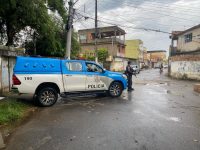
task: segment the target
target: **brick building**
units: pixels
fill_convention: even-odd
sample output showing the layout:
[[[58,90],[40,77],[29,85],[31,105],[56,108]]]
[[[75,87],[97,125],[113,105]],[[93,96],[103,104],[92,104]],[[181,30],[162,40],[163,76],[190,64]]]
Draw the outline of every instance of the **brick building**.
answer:
[[[111,26],[107,27],[104,27],[98,28],[98,32],[97,47],[99,49],[104,49],[108,50],[108,53],[109,55],[107,59],[107,62],[109,62],[107,69],[119,71],[124,69],[124,65],[126,64],[125,55],[125,46],[126,48],[125,41],[125,34],[126,34],[124,30],[116,26]],[[95,56],[95,30],[93,27],[92,29],[88,29],[80,30],[78,32],[79,36],[79,40],[81,47],[81,54],[79,55],[89,56]]]
[[[165,62],[167,59],[166,54],[166,50],[154,50],[150,51],[147,51],[147,55],[148,53],[147,57],[151,60],[149,60],[149,64],[150,68],[154,68],[159,67],[161,63]]]

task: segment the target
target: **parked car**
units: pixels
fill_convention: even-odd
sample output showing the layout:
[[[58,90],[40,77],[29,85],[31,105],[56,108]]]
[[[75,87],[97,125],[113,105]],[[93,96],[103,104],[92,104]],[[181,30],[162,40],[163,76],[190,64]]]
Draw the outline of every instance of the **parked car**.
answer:
[[[35,98],[37,103],[42,106],[51,106],[55,104],[57,100],[59,95],[62,97],[66,97],[66,95],[86,93],[108,93],[112,97],[119,97],[122,93],[127,87],[127,78],[125,74],[108,71],[104,69],[99,65],[94,62],[79,60],[65,60],[46,58],[22,57],[17,57],[16,64],[14,68],[13,81],[13,88],[17,89],[21,94],[33,94]]]
[[[162,66],[165,68],[168,68],[168,64],[166,64]]]
[[[135,72],[137,73],[135,74],[139,74],[140,73],[140,69],[138,65],[131,65],[131,66],[134,71]]]

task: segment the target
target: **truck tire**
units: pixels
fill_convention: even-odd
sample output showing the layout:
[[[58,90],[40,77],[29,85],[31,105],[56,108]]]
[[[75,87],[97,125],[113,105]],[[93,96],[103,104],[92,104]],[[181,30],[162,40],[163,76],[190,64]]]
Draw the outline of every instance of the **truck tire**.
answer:
[[[37,93],[37,102],[40,106],[44,107],[48,107],[54,105],[57,101],[58,97],[58,93],[57,92],[54,88],[47,87],[42,89]]]
[[[111,97],[117,97],[121,96],[122,92],[123,92],[123,88],[121,83],[119,82],[115,82],[111,83],[111,84],[109,88],[109,91],[108,92]]]

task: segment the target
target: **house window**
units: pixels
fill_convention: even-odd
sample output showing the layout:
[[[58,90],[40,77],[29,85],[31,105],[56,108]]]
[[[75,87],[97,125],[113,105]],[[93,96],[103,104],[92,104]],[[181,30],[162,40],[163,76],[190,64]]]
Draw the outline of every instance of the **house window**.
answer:
[[[86,40],[86,35],[82,34],[81,36],[80,34],[80,40]]]
[[[86,35],[82,34],[78,37],[80,38],[80,43],[86,43],[87,42],[87,38]]]
[[[187,33],[184,37],[185,39],[185,43],[192,42],[192,33],[188,34]]]

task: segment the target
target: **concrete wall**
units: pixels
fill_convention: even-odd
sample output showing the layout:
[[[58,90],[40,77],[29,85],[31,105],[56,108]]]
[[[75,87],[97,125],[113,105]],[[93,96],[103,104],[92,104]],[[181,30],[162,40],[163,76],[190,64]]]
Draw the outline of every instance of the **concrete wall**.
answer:
[[[16,56],[25,54],[24,53],[24,51],[15,49],[15,48],[3,46],[0,46],[0,95],[5,93],[9,92],[12,86],[12,78],[13,70],[16,60]]]
[[[10,91],[12,86],[12,77],[14,65],[15,65],[16,57],[12,57],[0,56],[0,62],[1,60],[0,65],[1,63],[0,72],[0,93],[5,93]]]
[[[192,51],[199,50],[200,48],[200,28],[196,28],[198,29],[195,29],[191,31],[189,31],[185,33],[182,35],[178,36],[177,49],[181,51],[182,52],[188,51]],[[185,43],[185,38],[184,36],[188,34],[189,34],[192,33],[193,35],[192,42]]]
[[[98,44],[98,49],[103,49],[101,48],[105,49],[109,50],[108,51],[109,56],[117,56],[124,57],[125,53],[125,48],[121,46],[121,47],[116,43],[112,44],[114,45],[110,44]],[[81,52],[82,54],[86,54],[88,56],[89,53],[91,53],[95,54],[94,48],[95,49],[94,45],[81,45],[81,50],[82,48]]]
[[[188,56],[179,56],[173,57],[171,58],[170,69],[170,75],[175,78],[182,79],[187,79],[200,80],[200,56],[192,56],[186,55]]]
[[[113,44],[98,44],[98,49],[99,49],[103,48],[108,50],[109,55],[116,56],[117,56],[117,54],[118,48],[116,44],[112,45]],[[82,51],[81,51],[83,54],[88,53],[95,53],[94,48],[95,50],[95,46],[93,45],[81,45],[81,47]]]

